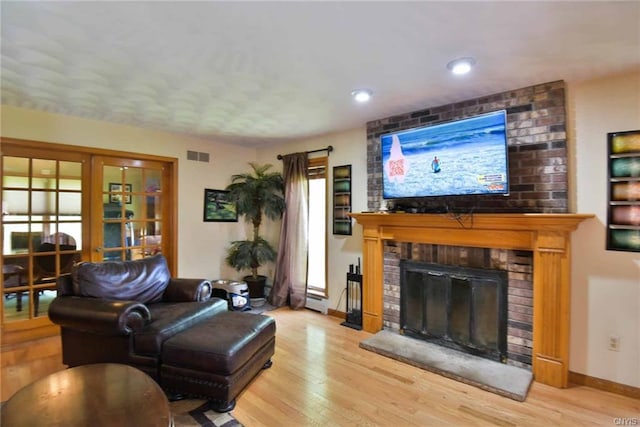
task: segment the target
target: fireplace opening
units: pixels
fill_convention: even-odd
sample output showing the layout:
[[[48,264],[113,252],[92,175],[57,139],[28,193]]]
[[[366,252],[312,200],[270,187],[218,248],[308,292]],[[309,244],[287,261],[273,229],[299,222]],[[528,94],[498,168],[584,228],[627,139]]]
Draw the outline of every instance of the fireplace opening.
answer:
[[[403,260],[400,264],[400,329],[401,333],[478,356],[506,363],[507,357],[507,296],[508,276],[506,271],[481,269]]]

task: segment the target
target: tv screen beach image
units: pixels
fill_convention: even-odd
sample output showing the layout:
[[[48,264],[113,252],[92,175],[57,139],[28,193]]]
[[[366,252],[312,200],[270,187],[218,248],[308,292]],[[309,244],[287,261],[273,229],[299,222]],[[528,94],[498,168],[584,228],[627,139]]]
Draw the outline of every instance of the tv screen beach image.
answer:
[[[496,112],[432,126],[408,130],[381,136],[384,198],[398,198],[482,194],[508,194],[508,171],[505,111]]]

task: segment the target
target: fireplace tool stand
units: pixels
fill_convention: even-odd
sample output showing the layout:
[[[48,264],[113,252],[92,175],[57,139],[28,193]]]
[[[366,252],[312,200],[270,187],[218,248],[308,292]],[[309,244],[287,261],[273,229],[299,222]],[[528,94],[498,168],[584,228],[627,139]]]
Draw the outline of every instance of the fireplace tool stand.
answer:
[[[351,272],[347,273],[346,278],[346,319],[341,325],[362,331],[362,275],[358,273],[360,269],[358,265],[355,273]]]

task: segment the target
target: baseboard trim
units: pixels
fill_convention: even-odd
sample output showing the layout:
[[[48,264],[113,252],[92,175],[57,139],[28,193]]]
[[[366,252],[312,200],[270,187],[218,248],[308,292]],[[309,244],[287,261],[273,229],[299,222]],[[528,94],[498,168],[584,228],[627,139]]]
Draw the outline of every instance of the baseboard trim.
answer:
[[[331,316],[339,318],[343,320],[346,319],[346,313],[336,310],[329,308],[328,311],[328,315]]]
[[[569,382],[578,385],[586,386],[600,390],[617,394],[637,399],[640,399],[640,388],[635,387],[623,384],[616,383],[608,380],[592,377],[582,374],[569,371]]]

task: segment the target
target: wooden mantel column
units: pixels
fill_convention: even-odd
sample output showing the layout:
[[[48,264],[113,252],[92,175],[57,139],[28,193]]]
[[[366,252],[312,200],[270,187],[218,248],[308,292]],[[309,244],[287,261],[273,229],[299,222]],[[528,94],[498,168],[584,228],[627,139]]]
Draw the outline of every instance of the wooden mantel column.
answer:
[[[533,286],[534,290],[533,341],[533,373],[536,381],[564,389],[568,382],[570,286],[570,234],[578,227],[579,223],[594,216],[585,214],[475,214],[462,219],[436,214],[364,213],[351,214],[363,227],[363,330],[374,333],[383,328],[383,298],[384,240],[405,242],[506,249],[529,250],[534,252]]]
[[[362,289],[363,330],[371,332],[376,332],[382,329],[383,313],[383,296],[382,292],[384,263],[383,250],[384,244],[377,227],[370,224],[366,224],[363,229],[363,291]]]

